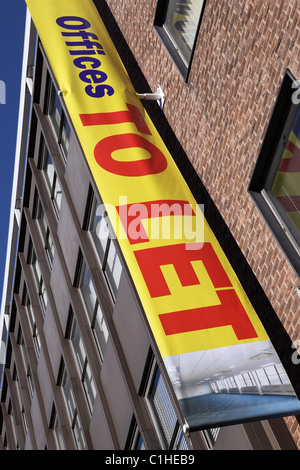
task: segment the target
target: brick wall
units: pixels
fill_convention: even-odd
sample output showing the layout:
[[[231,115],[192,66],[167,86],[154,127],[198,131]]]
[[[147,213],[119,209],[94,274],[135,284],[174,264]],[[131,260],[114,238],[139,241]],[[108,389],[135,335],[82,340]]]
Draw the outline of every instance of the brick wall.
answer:
[[[152,90],[160,84],[166,96],[164,113],[170,125],[235,239],[272,306],[293,341],[299,339],[299,326],[300,303],[294,290],[299,280],[248,194],[247,189],[285,70],[289,68],[296,78],[300,79],[300,14],[297,0],[208,0],[198,38],[189,80],[185,83],[153,27],[156,0],[107,0],[108,5]],[[292,417],[285,419],[300,449],[300,428],[296,419]]]

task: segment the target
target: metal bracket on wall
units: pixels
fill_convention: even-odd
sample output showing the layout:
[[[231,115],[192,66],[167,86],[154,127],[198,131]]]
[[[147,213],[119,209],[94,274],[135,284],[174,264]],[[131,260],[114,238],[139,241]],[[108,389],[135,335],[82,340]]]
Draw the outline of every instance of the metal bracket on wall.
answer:
[[[165,95],[162,90],[159,84],[155,93],[148,93],[140,94],[138,95],[141,100],[156,100],[158,103],[161,109],[163,109],[163,107],[165,99]]]

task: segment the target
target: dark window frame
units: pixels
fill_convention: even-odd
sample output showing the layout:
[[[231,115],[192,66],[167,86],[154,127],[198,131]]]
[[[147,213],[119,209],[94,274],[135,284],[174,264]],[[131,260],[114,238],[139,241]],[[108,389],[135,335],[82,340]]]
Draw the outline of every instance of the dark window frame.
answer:
[[[103,362],[105,353],[110,334],[103,306],[99,299],[95,289],[93,280],[91,276],[90,270],[82,254],[81,249],[79,251],[75,275],[74,287],[78,289],[89,323],[91,329],[94,337],[101,361]],[[87,278],[83,275],[87,273],[95,293],[94,304],[88,305],[83,290],[82,280]],[[105,329],[107,335],[105,337]]]
[[[39,357],[40,352],[41,348],[41,343],[40,338],[39,331],[34,313],[28,288],[27,289],[27,284],[24,282],[22,298],[22,305],[24,306],[26,313],[28,323],[29,323],[31,334],[33,341],[37,357]]]
[[[167,383],[158,362],[151,349],[149,349],[143,375],[139,389],[138,394],[144,397],[153,425],[163,450],[189,450],[189,445],[181,427],[175,407],[167,386]],[[164,413],[160,413],[163,409]]]
[[[48,73],[46,86],[47,94],[45,109],[45,113],[48,117],[54,134],[62,153],[64,161],[66,162],[68,155],[70,140],[72,129],[62,101],[60,97],[60,93],[50,75],[50,73]],[[59,119],[57,123],[53,116],[53,109],[59,110]],[[54,105],[57,101],[59,108]],[[67,135],[67,139],[63,138]],[[64,143],[67,142],[67,145]]]
[[[65,446],[63,436],[62,428],[58,413],[54,404],[53,402],[52,410],[50,418],[49,428],[53,431],[55,441],[57,449],[60,450],[65,450]]]
[[[51,201],[54,208],[57,219],[59,219],[59,216],[62,202],[63,194],[61,185],[52,157],[45,140],[41,138],[39,153],[38,169],[42,172],[47,188],[50,194]],[[53,166],[53,170],[52,180],[50,180],[48,173],[48,164]],[[50,158],[51,164],[49,164],[49,156]]]
[[[59,368],[57,381],[56,383],[61,389],[62,396],[64,400],[65,409],[68,417],[68,422],[72,431],[75,444],[78,450],[83,450],[87,449],[86,444],[85,434],[83,430],[81,418],[79,415],[75,395],[72,384],[70,376],[63,357],[61,357]]]
[[[33,215],[33,219],[36,220],[38,226],[41,239],[46,254],[50,269],[52,269],[55,252],[55,246],[53,238],[51,232],[49,228],[48,223],[42,202],[39,194],[36,188],[34,196]]]
[[[145,443],[143,439],[142,433],[141,433],[137,422],[135,416],[133,416],[130,426],[124,450],[147,450]]]
[[[96,400],[97,392],[95,381],[88,359],[85,347],[78,324],[77,320],[71,306],[69,310],[69,315],[67,323],[67,330],[65,336],[65,338],[69,340],[72,348],[74,361],[78,370],[79,375],[84,391],[91,414],[93,413],[94,405]],[[92,372],[91,373],[91,379],[89,378],[88,371]],[[81,342],[81,348],[77,347]]]
[[[108,215],[106,210],[104,209],[102,213],[102,219],[101,223],[107,231],[107,237],[105,241],[105,245],[98,244],[98,247],[95,238],[96,236],[93,229],[95,218],[95,213],[94,209],[103,205],[101,199],[97,196],[90,186],[88,195],[84,221],[83,224],[83,229],[88,233],[90,238],[106,281],[108,289],[110,293],[112,301],[115,303],[124,266],[119,250],[116,237],[112,235],[113,230],[111,229]],[[111,253],[114,253],[113,263],[111,257]],[[114,270],[114,264],[118,268]]]
[[[299,254],[300,246],[297,246],[286,225],[284,220],[276,210],[273,205],[271,199],[267,197],[266,184],[270,172],[271,166],[290,112],[292,104],[292,98],[295,93],[299,94],[300,87],[292,73],[287,69],[284,76],[278,95],[260,151],[248,188],[248,191],[260,212],[296,273],[300,278],[300,258]],[[296,105],[300,107],[300,103]]]
[[[191,68],[197,40],[207,0],[204,0],[198,23],[196,29],[190,59],[187,65],[178,50],[180,48],[176,46],[170,36],[165,29],[164,26],[168,5],[169,4],[168,0],[158,0],[154,20],[154,27],[165,46],[180,72],[186,82],[187,82]]]
[[[44,317],[47,309],[48,301],[48,294],[46,286],[40,265],[40,262],[38,258],[36,252],[32,239],[30,239],[29,242],[27,258],[27,264],[30,265],[35,284],[37,294],[39,298],[40,304],[42,311]]]

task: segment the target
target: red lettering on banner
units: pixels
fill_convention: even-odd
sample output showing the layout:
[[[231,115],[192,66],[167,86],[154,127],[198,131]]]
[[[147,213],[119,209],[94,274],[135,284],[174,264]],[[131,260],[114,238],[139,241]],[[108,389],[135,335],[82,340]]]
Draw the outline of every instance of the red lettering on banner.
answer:
[[[102,168],[111,173],[122,176],[135,177],[161,173],[167,168],[167,160],[163,152],[148,140],[143,137],[133,133],[122,134],[109,136],[99,141],[96,145],[94,151],[94,155],[97,162]],[[112,125],[133,122],[139,131],[150,136],[152,134],[146,124],[142,115],[137,107],[127,104],[128,111],[120,111],[109,113],[80,114],[81,121],[84,126],[103,125]],[[112,157],[112,153],[119,150],[133,149],[138,148],[149,152],[150,156],[142,159],[126,161],[122,161],[116,160]]]
[[[122,176],[137,177],[160,173],[166,169],[167,165],[167,161],[163,153],[153,144],[141,136],[134,134],[123,134],[106,137],[97,143],[94,150],[94,155],[97,162],[101,167],[111,173]],[[121,161],[115,160],[112,156],[112,152],[119,150],[129,149],[132,148],[139,148],[145,150],[150,153],[151,157],[139,160],[129,161]]]
[[[100,113],[80,114],[80,118],[82,122],[83,126],[106,125],[112,125],[126,123],[134,123],[138,131],[144,134],[151,135],[151,133],[138,107],[127,103],[126,104],[128,111],[118,111],[106,113]]]
[[[177,274],[181,282],[182,286],[189,286],[199,284],[199,280],[191,263],[193,261],[202,261],[215,288],[227,287],[231,287],[231,283],[214,250],[211,244],[206,242],[200,246],[199,250],[186,250],[186,244],[171,245],[135,251],[134,253],[148,288],[151,297],[156,297],[169,295],[170,291],[162,272],[159,266],[171,264],[174,265]]]
[[[156,201],[150,201],[119,206],[116,207],[123,225],[126,231],[130,244],[133,244],[150,241],[142,225],[142,219],[176,215],[187,215],[194,216],[195,214],[192,207],[188,201],[174,200],[158,200]],[[130,230],[133,226],[133,221],[135,224],[134,230]]]
[[[185,243],[133,251],[150,294],[152,298],[171,295],[167,282],[160,267],[166,265],[173,265],[183,287],[188,286],[199,285],[200,281],[192,264],[195,260],[202,262],[210,278],[221,304],[173,312],[158,315],[166,335],[170,335],[206,329],[216,328],[231,325],[239,341],[254,338],[258,336],[243,306],[211,244],[206,242],[202,244],[194,243],[194,250],[187,250]],[[97,162],[102,168],[111,173],[123,176],[136,177],[161,173],[167,168],[168,162],[163,152],[147,139],[135,133],[124,133],[105,137],[96,144],[94,151],[94,155]],[[188,201],[165,200],[156,200],[143,203],[118,206],[117,210],[131,244],[140,243],[149,239],[142,225],[142,219],[175,215],[196,215]],[[139,109],[135,106],[127,104],[127,111],[120,111],[105,113],[80,114],[83,126],[106,125],[116,125],[128,123],[133,123],[139,132],[149,136],[151,133]],[[113,157],[113,152],[131,149],[133,153],[129,161],[117,160]],[[141,149],[149,153],[145,158],[137,157],[134,161],[134,149]],[[134,238],[129,229],[132,221],[137,225]],[[298,154],[296,154],[297,163],[298,165]]]
[[[216,291],[221,303],[220,305],[198,308],[159,315],[160,320],[164,329],[166,335],[169,335],[193,331],[226,326],[230,325],[233,329],[238,340],[244,340],[257,337],[258,336],[247,314],[236,293],[233,289]]]
[[[199,284],[200,282],[192,265],[192,261],[202,261],[215,289],[228,288],[217,292],[221,305],[216,305],[163,314],[158,316],[167,335],[231,325],[236,335],[239,340],[258,337],[251,322],[232,285],[211,244],[206,242],[199,250],[186,250],[185,244],[167,246],[147,249],[134,252],[151,297],[169,296],[171,293],[160,267],[169,264],[173,264],[182,286],[190,286]]]

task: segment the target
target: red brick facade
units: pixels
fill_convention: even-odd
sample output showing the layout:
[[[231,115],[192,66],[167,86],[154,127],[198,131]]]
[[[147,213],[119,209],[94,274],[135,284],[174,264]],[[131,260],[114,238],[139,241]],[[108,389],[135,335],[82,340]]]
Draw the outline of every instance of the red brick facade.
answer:
[[[274,309],[292,340],[298,340],[300,329],[300,300],[295,291],[299,279],[251,198],[247,190],[284,74],[287,67],[296,78],[300,79],[300,20],[299,3],[295,0],[208,0],[204,12],[188,82],[184,81],[153,26],[157,0],[107,0],[108,5],[152,90],[161,85],[166,97],[163,111],[170,125],[227,225]],[[300,427],[295,417],[285,419],[296,442],[300,449]],[[136,90],[141,93],[146,90]]]

